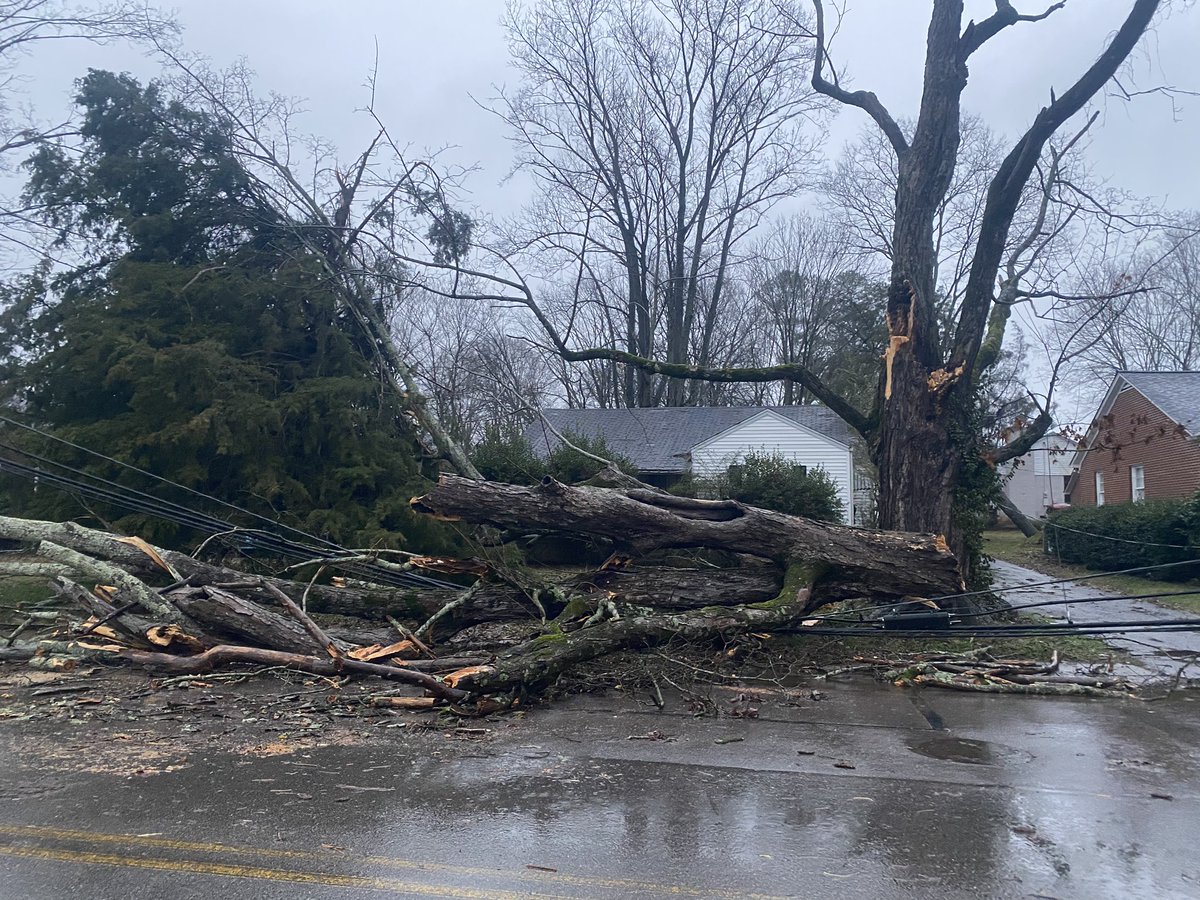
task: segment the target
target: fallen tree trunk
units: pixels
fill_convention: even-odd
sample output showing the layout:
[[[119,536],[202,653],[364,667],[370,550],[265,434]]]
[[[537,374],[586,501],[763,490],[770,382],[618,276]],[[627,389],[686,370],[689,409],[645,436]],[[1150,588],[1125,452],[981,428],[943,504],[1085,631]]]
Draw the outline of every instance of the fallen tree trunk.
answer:
[[[784,568],[799,563],[816,567],[811,603],[815,606],[834,600],[864,596],[885,599],[953,594],[963,590],[956,562],[941,536],[877,531],[819,522],[751,507],[732,501],[695,500],[638,489],[615,489],[567,486],[548,478],[535,488],[443,476],[432,492],[411,501],[416,510],[441,519],[521,529],[535,526],[610,539],[624,552],[634,556],[669,548],[708,548],[768,558]]]
[[[601,570],[542,580],[533,571],[469,567],[481,579],[457,595],[336,586],[257,577],[81,526],[0,518],[0,536],[33,544],[38,554],[119,586],[98,598],[70,582],[77,604],[93,616],[89,629],[110,622],[132,641],[123,643],[111,628],[102,638],[116,643],[86,649],[171,672],[195,675],[234,661],[278,665],[316,674],[350,673],[377,676],[421,686],[439,700],[459,704],[499,692],[513,697],[548,686],[571,667],[622,649],[649,647],[677,639],[698,643],[751,631],[774,631],[797,627],[814,608],[839,599],[865,597],[881,602],[956,594],[962,588],[954,559],[940,537],[855,529],[771,512],[737,503],[676,497],[623,481],[615,488],[566,486],[549,479],[534,488],[446,477],[428,494],[412,502],[421,513],[524,533],[547,531],[607,540],[616,550]],[[472,662],[438,679],[422,670],[445,671],[449,663],[423,658],[432,654],[420,637],[455,633],[466,625],[535,617],[542,634],[483,664],[468,642],[462,661]],[[308,615],[308,610],[345,611],[367,607],[375,619],[390,616],[423,623],[412,630],[396,622],[402,641],[348,641],[329,632]],[[646,565],[646,555],[686,549],[720,552],[722,559],[741,562],[738,567]],[[173,582],[159,589],[150,586],[154,579]]]

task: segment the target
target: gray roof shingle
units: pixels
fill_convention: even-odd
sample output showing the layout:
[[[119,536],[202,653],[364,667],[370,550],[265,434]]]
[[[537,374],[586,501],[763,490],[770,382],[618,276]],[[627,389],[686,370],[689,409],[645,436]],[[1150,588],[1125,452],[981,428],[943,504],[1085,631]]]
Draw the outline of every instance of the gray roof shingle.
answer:
[[[1120,372],[1119,376],[1141,393],[1167,416],[1182,426],[1193,436],[1200,436],[1200,372]]]
[[[768,409],[846,446],[851,446],[852,438],[849,426],[828,408],[813,406],[792,406],[788,407],[674,407],[639,409],[544,409],[542,413],[555,430],[592,437],[602,436],[608,447],[631,461],[640,471],[650,473],[682,473],[686,467],[686,454],[700,443],[735,426]],[[552,432],[539,420],[528,426],[525,433],[537,454],[544,456],[560,444]]]

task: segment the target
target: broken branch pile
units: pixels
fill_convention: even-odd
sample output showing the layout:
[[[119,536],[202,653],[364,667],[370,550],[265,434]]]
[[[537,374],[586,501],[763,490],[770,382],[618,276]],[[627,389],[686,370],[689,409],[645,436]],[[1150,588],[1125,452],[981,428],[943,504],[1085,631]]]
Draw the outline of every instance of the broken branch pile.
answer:
[[[510,565],[414,557],[404,564],[478,579],[456,595],[434,590],[399,589],[340,579],[316,583],[339,559],[314,560],[312,581],[254,576],[129,538],[72,525],[0,517],[0,538],[23,542],[35,560],[0,564],[50,578],[53,590],[79,612],[78,621],[46,642],[9,645],[4,658],[62,655],[131,663],[179,674],[205,673],[218,666],[241,662],[292,668],[321,675],[369,675],[411,685],[438,702],[466,705],[498,693],[504,703],[550,684],[571,667],[615,651],[657,645],[673,639],[700,641],[794,628],[815,609],[834,600],[863,597],[882,604],[961,591],[956,563],[940,537],[851,529],[722,501],[673,497],[624,478],[617,487],[568,486],[549,479],[535,487],[523,487],[444,476],[430,493],[413,501],[415,510],[478,527],[493,547],[538,534],[566,535],[602,545],[610,557],[597,569],[550,577]],[[475,629],[504,622],[523,622],[524,637],[495,655],[471,637]],[[309,612],[391,621],[396,631],[322,629]],[[456,649],[449,658],[439,658],[433,647],[452,639]],[[681,551],[695,554],[687,566],[663,557]]]
[[[965,653],[931,653],[917,654],[903,658],[855,657],[855,661],[877,670],[881,678],[902,685],[913,685],[973,692],[1064,696],[1127,697],[1135,690],[1124,678],[1111,674],[1064,674],[1059,671],[1060,665],[1057,651],[1047,663],[1035,660],[1008,660],[995,658],[982,649]]]

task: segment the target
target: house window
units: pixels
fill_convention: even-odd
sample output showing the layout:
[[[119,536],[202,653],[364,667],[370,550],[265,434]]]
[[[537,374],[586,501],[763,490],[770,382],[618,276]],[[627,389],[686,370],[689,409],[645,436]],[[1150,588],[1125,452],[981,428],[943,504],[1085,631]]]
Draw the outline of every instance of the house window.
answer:
[[[1130,468],[1131,488],[1131,498],[1133,502],[1145,501],[1145,474],[1143,465],[1135,465]]]
[[[1095,485],[1096,505],[1101,506],[1105,505],[1104,478],[1102,473],[1096,471],[1095,476]]]

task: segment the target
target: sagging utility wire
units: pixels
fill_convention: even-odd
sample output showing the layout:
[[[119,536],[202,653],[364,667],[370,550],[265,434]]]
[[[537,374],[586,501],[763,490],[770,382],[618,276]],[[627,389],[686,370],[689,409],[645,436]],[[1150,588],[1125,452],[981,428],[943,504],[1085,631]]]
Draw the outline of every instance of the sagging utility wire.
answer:
[[[269,525],[304,537],[304,543],[289,539],[265,529],[238,527],[231,522],[126,486],[102,477],[7,444],[0,444],[0,449],[31,461],[33,465],[0,455],[0,472],[5,472],[62,490],[184,526],[234,545],[241,551],[257,550],[297,561],[330,560],[329,565],[365,581],[400,587],[419,587],[430,589],[459,590],[462,586],[410,572],[399,572],[367,562],[338,563],[336,557],[357,555],[335,543],[268,519],[128,464],[1,416],[0,421],[12,424],[118,465],[217,504],[246,514]]]

